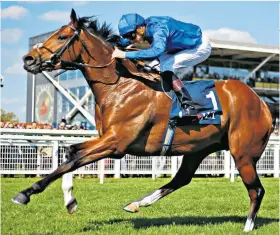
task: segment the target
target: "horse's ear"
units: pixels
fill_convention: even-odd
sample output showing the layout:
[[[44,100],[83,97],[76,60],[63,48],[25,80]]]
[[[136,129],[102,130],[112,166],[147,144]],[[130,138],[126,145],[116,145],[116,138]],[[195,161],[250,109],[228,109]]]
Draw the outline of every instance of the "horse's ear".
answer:
[[[74,9],[72,9],[71,12],[70,19],[72,24],[76,26],[77,24],[77,17],[76,13]]]

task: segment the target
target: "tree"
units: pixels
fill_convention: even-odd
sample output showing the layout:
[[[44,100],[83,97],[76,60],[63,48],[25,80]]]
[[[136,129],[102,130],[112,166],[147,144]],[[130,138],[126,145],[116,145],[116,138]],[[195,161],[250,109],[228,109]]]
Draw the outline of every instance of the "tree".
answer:
[[[18,118],[15,113],[11,112],[6,112],[5,110],[1,109],[1,121],[6,122],[17,122],[19,121]]]

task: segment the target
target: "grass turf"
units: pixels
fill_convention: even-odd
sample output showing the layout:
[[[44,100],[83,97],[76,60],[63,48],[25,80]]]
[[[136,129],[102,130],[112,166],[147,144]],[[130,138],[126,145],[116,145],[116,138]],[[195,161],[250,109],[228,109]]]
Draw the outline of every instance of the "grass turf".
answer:
[[[190,235],[195,234],[231,235],[243,234],[244,224],[249,211],[249,197],[243,184],[239,178],[234,183],[230,183],[229,179],[219,178],[194,178],[191,183],[159,201],[147,208],[141,208],[140,212],[133,214],[122,211],[123,206],[128,203],[140,198],[167,183],[170,179],[162,178],[154,181],[150,178],[105,179],[105,184],[100,185],[98,179],[74,179],[74,195],[78,201],[78,208],[75,214],[69,215],[64,207],[63,196],[61,188],[61,179],[54,183],[42,193],[31,197],[31,202],[26,206],[18,205],[11,202],[11,198],[19,192],[38,180],[33,178],[1,178],[1,234],[8,234],[19,235],[23,234],[34,235],[77,234],[101,234],[126,235],[137,234],[141,235],[158,234],[186,234]],[[269,178],[261,178],[266,191],[256,222],[256,229],[249,234],[271,235],[279,234],[279,179]]]

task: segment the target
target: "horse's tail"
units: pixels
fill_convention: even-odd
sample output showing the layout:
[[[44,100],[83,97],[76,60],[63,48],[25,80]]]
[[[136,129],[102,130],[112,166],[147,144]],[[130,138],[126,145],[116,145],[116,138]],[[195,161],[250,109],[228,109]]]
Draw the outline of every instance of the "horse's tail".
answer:
[[[279,103],[275,103],[265,102],[269,109],[272,116],[273,123],[271,124],[273,124],[273,128],[277,127],[276,126],[277,119],[279,119]]]

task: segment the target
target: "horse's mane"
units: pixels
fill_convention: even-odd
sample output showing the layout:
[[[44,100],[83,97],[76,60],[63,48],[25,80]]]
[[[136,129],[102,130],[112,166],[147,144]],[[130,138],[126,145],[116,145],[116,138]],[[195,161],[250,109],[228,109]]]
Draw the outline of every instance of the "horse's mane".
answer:
[[[77,24],[78,23],[78,28],[83,28],[87,30],[91,33],[95,35],[103,40],[107,39],[109,35],[114,34],[114,30],[112,29],[111,24],[104,22],[101,25],[98,20],[95,16],[90,16],[92,17],[86,17],[78,18]],[[143,80],[142,82],[145,83],[150,83],[150,86],[154,86],[155,80],[157,83],[160,76],[158,74],[150,73],[139,73],[139,72],[135,66],[131,61],[129,63],[128,61],[125,63],[121,62],[121,63],[123,67],[121,67],[124,74],[129,74],[133,75],[136,80]],[[109,41],[108,44],[112,45]]]
[[[104,40],[106,40],[110,34],[113,34],[114,32],[113,28],[110,26],[112,25],[105,22],[104,22],[101,24],[95,16],[90,16],[92,17],[83,17],[78,19],[78,25],[79,27],[87,29],[89,32],[99,37]]]

